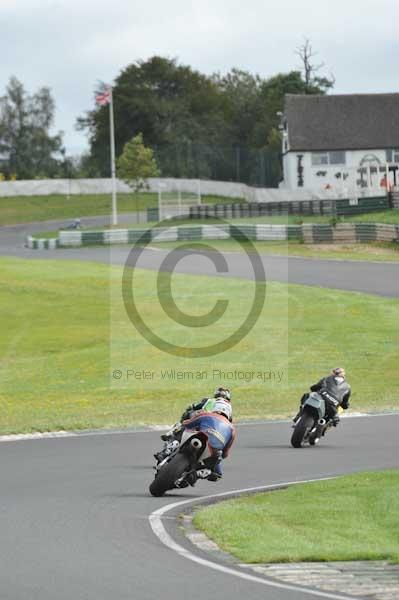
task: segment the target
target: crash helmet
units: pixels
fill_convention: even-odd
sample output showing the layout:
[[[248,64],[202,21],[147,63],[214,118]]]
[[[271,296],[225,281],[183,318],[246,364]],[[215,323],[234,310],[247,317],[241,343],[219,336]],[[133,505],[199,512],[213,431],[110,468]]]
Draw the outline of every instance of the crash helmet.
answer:
[[[337,367],[332,370],[332,374],[337,377],[342,377],[340,378],[345,379],[345,372],[344,368],[340,367]]]
[[[221,399],[217,399],[214,405],[212,412],[225,416],[231,423],[232,420],[232,408],[230,402],[229,402],[224,399],[220,398]]]
[[[231,393],[229,389],[224,387],[217,387],[214,393],[214,398],[221,398],[226,400],[231,403]]]

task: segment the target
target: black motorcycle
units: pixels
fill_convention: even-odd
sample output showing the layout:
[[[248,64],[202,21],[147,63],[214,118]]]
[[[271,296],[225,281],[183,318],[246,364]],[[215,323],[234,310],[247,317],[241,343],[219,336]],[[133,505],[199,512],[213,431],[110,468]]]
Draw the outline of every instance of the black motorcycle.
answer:
[[[206,433],[202,431],[184,430],[180,442],[176,440],[169,442],[167,451],[168,453],[155,467],[156,472],[155,477],[149,488],[151,494],[158,497],[163,495],[166,491],[176,488],[182,488],[195,485],[197,479],[206,479],[212,474],[212,467],[221,457],[208,445],[208,437]]]
[[[326,409],[326,401],[318,392],[311,392],[302,407],[301,413],[295,425],[291,438],[291,443],[294,448],[300,448],[307,444],[314,446],[319,442],[329,428],[334,425],[334,421],[329,419]]]

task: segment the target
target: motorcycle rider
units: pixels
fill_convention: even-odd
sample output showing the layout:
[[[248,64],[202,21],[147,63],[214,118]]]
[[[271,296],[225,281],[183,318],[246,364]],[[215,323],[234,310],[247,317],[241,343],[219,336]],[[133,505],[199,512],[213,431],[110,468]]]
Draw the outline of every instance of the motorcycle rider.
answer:
[[[188,406],[182,415],[180,419],[180,423],[187,419],[191,418],[196,412],[201,411],[208,412],[212,412],[214,406],[217,399],[223,399],[230,403],[231,403],[231,393],[229,389],[224,387],[219,387],[215,390],[213,398],[204,398],[199,402]],[[162,440],[166,437],[161,436]]]
[[[331,420],[333,426],[337,426],[340,420],[338,413],[338,408],[341,407],[345,410],[349,408],[349,401],[351,394],[351,388],[346,379],[346,375],[345,370],[341,367],[335,367],[329,375],[321,379],[315,384],[310,386],[310,390],[319,394],[325,400],[327,420]],[[295,424],[299,419],[302,413],[303,406],[310,394],[306,393],[301,398],[299,411],[293,420]]]
[[[184,430],[203,431],[208,435],[208,442],[214,452],[214,461],[208,465],[212,473],[206,478],[210,481],[215,482],[222,478],[222,472],[221,461],[228,457],[232,445],[236,437],[236,431],[232,423],[232,408],[230,402],[222,398],[218,398],[215,402],[211,412],[198,411],[192,418],[183,421],[182,425]],[[194,482],[190,482],[192,486]]]
[[[222,409],[222,414],[231,424],[232,420],[231,393],[229,389],[221,386],[216,389],[212,398],[207,397],[202,399],[200,402],[189,405],[182,414],[179,422],[174,425],[171,430],[165,434],[161,435],[161,439],[165,442],[163,449],[159,452],[155,453],[154,456],[158,463],[165,459],[176,447],[175,442],[180,443],[184,429],[187,425],[197,417],[203,417],[208,413],[219,413]],[[216,470],[217,476],[210,480],[215,481],[222,476],[220,465]],[[230,426],[234,434],[230,443],[234,442],[235,430],[233,426]],[[226,404],[219,404],[223,402]]]

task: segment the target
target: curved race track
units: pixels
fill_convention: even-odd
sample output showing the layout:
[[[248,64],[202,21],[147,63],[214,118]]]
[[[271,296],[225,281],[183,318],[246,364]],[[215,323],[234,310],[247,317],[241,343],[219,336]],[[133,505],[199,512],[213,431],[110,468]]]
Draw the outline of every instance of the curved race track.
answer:
[[[332,431],[319,447],[294,450],[289,446],[290,424],[281,422],[239,426],[237,444],[231,458],[225,462],[225,476],[220,483],[199,482],[195,488],[179,491],[159,499],[149,497],[148,486],[152,478],[152,453],[159,445],[159,433],[143,432],[79,435],[75,437],[1,443],[0,475],[2,485],[0,517],[1,528],[0,595],[1,600],[111,600],[150,600],[161,597],[167,600],[201,600],[205,597],[221,600],[260,600],[310,600],[318,597],[302,592],[272,588],[209,569],[187,560],[161,544],[150,528],[149,515],[160,507],[180,499],[195,498],[214,493],[276,483],[316,478],[362,470],[399,466],[398,415],[388,416],[344,418],[337,430]],[[162,521],[176,542],[199,554],[182,536],[172,512]]]
[[[274,422],[239,426],[238,439],[230,460],[225,463],[225,477],[217,484],[201,482],[193,489],[179,491],[160,499],[149,497],[148,486],[152,478],[152,455],[159,445],[159,434],[151,432],[83,434],[51,439],[1,442],[0,561],[0,600],[153,600],[157,598],[168,600],[203,599],[228,600],[310,600],[323,595],[270,587],[212,570],[190,561],[162,545],[151,529],[148,518],[152,512],[179,499],[200,499],[203,495],[246,488],[329,476],[363,470],[399,467],[398,414],[382,416],[346,418],[317,448],[294,450],[288,445],[291,431],[289,422]],[[399,297],[399,264],[306,260],[263,257],[269,279],[374,293],[392,297]],[[46,251],[30,251],[22,247],[26,226],[0,230],[0,254],[30,258],[49,258],[91,260],[121,264],[126,260],[127,249],[90,249]],[[198,257],[188,264],[183,261],[178,265],[182,272],[216,274],[210,258]],[[200,555],[183,536],[172,510],[162,520],[166,529],[179,544]],[[225,254],[229,264],[229,276],[249,278],[248,265],[240,255]],[[141,266],[156,269],[167,252],[148,249],[144,254]]]
[[[299,284],[312,285],[375,294],[390,297],[399,297],[399,263],[383,263],[360,261],[322,260],[263,255],[262,259],[268,280],[274,280]],[[23,246],[26,235],[39,231],[55,229],[65,223],[65,221],[52,221],[52,222],[13,226],[0,228],[0,255],[26,258],[92,261],[124,265],[130,250],[125,247],[64,249],[52,250],[29,250]],[[197,255],[189,260],[183,260],[177,264],[175,272],[234,277],[247,279],[254,277],[247,256],[237,253],[224,253],[228,266],[228,271],[225,275],[216,273],[214,264],[210,258],[212,254],[201,256]],[[170,250],[162,250],[154,246],[143,251],[138,266],[144,268],[158,270],[160,265]]]

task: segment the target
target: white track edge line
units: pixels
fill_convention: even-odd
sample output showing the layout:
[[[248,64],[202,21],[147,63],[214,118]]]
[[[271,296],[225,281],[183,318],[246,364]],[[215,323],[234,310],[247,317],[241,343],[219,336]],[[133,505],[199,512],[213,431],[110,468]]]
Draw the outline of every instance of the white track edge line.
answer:
[[[294,485],[334,479],[334,477],[323,478],[307,480],[288,482],[230,491],[172,503],[162,507],[156,510],[149,515],[148,519],[153,532],[163,544],[181,556],[187,559],[206,567],[256,583],[268,586],[311,595],[332,600],[353,600],[353,596],[340,595],[332,593],[314,590],[302,586],[280,583],[237,570],[198,556],[177,543],[173,539],[167,532],[162,522],[162,516],[166,513],[176,508],[193,503],[200,503],[209,500],[230,496],[276,489]]]
[[[79,437],[96,436],[134,434],[152,433],[158,431],[162,431],[170,429],[171,425],[149,425],[147,429],[143,429],[99,430],[53,431],[47,432],[37,432],[26,434],[8,434],[0,435],[0,442],[28,441],[33,440],[67,438],[72,437],[76,438]],[[361,413],[345,414],[341,415],[341,419],[345,420],[355,418],[368,418],[394,416],[399,416],[399,411],[392,412],[372,413]],[[236,426],[240,427],[249,426],[272,425],[286,423],[292,423],[292,419],[272,419],[261,421],[252,421],[236,422]]]
[[[61,431],[55,431],[51,432],[37,432],[25,434],[18,434],[0,435],[0,442],[5,442],[20,441],[29,440],[48,439],[61,438],[76,437],[79,435],[75,432]]]

